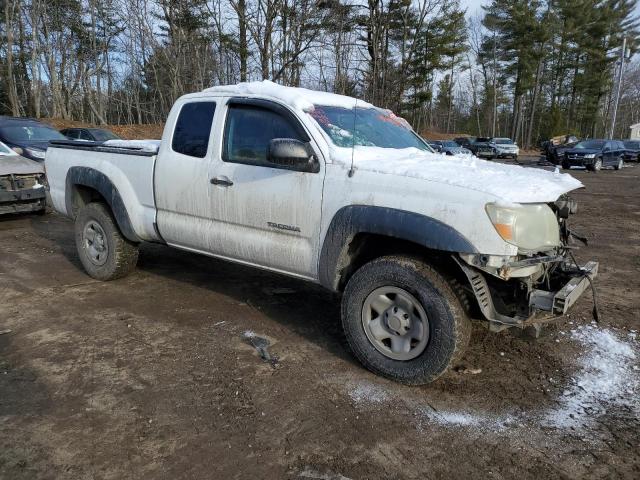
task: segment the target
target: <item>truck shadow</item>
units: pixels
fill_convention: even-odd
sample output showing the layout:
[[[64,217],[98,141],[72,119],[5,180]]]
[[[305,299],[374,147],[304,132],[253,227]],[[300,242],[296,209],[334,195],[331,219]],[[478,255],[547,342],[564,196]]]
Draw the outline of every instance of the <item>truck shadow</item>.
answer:
[[[189,288],[205,289],[228,297],[239,304],[243,303],[251,306],[288,329],[344,360],[357,364],[348,351],[340,323],[340,297],[315,284],[283,275],[176,249],[158,244],[142,244],[137,270],[144,273],[183,283]],[[55,214],[44,217],[31,217],[31,227],[38,235],[56,245],[61,253],[74,267],[84,272],[77,255],[73,234],[73,224],[65,218]]]
[[[163,277],[199,288],[203,288],[228,297],[240,304],[247,304],[285,327],[290,331],[303,337],[342,359],[357,363],[348,352],[348,348],[342,330],[340,318],[340,297],[318,285],[306,281],[267,271],[155,244],[144,244],[141,249],[137,269],[143,272]]]

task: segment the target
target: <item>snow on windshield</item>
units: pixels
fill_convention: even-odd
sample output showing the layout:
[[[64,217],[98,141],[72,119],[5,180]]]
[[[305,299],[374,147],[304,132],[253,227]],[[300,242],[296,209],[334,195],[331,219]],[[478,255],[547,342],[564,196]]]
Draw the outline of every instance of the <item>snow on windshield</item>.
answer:
[[[339,147],[365,146],[397,149],[414,148],[424,151],[430,151],[426,145],[410,128],[405,120],[386,110],[366,108],[349,108],[320,105],[315,105],[313,110],[309,114],[327,134],[335,145]]]

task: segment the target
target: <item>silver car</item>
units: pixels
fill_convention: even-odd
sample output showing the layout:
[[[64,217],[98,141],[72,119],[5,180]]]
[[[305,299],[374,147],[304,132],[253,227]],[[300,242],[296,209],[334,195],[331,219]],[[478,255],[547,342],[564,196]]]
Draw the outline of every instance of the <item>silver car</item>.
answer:
[[[0,141],[0,214],[27,212],[37,212],[44,213],[46,207],[45,172],[42,164],[26,158],[18,154]]]
[[[495,148],[498,158],[510,158],[517,159],[519,152],[519,148],[516,143],[512,140],[508,138],[492,138],[490,144]]]

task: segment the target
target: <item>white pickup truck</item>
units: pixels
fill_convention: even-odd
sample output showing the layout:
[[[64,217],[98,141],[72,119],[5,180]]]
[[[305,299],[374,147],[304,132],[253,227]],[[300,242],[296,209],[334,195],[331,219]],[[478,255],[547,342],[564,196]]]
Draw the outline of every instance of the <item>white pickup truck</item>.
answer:
[[[54,209],[74,219],[78,255],[90,276],[104,281],[124,276],[135,268],[140,242],[156,242],[316,282],[342,295],[342,323],[353,354],[370,370],[409,385],[432,382],[460,358],[469,340],[472,317],[482,319],[490,329],[526,328],[565,314],[598,272],[595,261],[581,267],[571,260],[567,219],[577,206],[565,193],[583,185],[567,174],[487,162],[474,158],[436,154],[402,119],[355,98],[276,85],[267,81],[212,88],[180,98],[170,112],[161,142],[56,142],[47,150],[45,163]]]

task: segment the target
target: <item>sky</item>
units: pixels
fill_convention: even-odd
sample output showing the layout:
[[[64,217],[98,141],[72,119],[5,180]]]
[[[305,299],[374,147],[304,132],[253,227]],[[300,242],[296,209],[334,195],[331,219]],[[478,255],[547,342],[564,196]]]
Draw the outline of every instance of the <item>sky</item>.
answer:
[[[461,0],[461,5],[467,8],[467,16],[470,17],[474,16],[479,13],[481,13],[481,5],[490,3],[490,0]],[[636,6],[636,13],[640,16],[640,2],[638,2]]]

